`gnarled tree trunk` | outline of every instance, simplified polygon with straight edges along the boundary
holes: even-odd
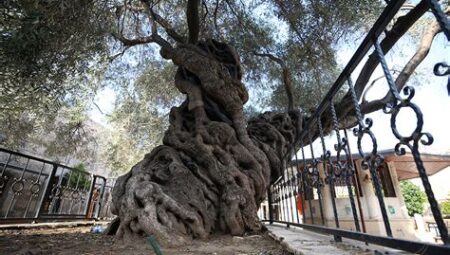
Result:
[[[262,226],[257,217],[257,211],[264,198],[269,184],[279,177],[283,168],[283,156],[290,151],[301,125],[300,114],[295,112],[277,114],[265,113],[247,123],[243,114],[243,105],[249,96],[241,81],[242,73],[239,58],[233,48],[225,44],[210,39],[194,45],[184,44],[174,48],[162,48],[162,56],[173,61],[179,68],[175,78],[175,84],[179,90],[187,95],[187,99],[181,106],[172,108],[170,115],[170,125],[164,136],[163,145],[156,148],[126,174],[119,177],[113,191],[113,201],[112,212],[118,216],[116,229],[118,237],[131,238],[138,236],[155,235],[161,243],[172,245],[181,244],[192,238],[205,238],[214,233],[228,233],[234,235],[260,231]]]

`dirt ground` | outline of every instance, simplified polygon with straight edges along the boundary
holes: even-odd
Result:
[[[43,229],[9,230],[0,230],[0,255],[18,254],[29,255],[65,254],[69,255],[82,254],[155,254],[150,244],[143,240],[139,240],[134,244],[120,242],[116,240],[111,236],[90,233],[90,227],[75,227],[71,228]],[[246,254],[250,255],[279,255],[290,254],[282,250],[281,246],[266,235],[259,236],[238,237],[224,236],[213,237],[206,241],[194,241],[189,245],[180,248],[162,249],[163,255],[187,255],[196,254],[233,255],[238,254],[242,255]]]

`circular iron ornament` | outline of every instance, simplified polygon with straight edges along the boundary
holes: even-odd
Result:
[[[335,173],[334,171],[334,176],[339,178],[340,177],[344,174],[345,175],[346,170],[345,166],[342,162],[338,161],[334,164]]]
[[[365,121],[367,127],[361,129],[359,128],[352,129],[355,136],[357,136],[357,142],[358,150],[360,155],[363,156],[364,160],[362,165],[364,170],[368,170],[368,161],[373,161],[380,157],[377,153],[377,141],[375,136],[371,130],[370,129],[373,123],[371,119],[367,118]],[[370,139],[372,143],[372,150],[370,154],[364,153],[363,149],[362,148],[362,140],[364,136],[368,136]]]
[[[437,76],[441,76],[450,75],[450,65],[444,62],[440,62],[435,65],[433,69],[433,73]]]
[[[322,155],[322,159],[323,161],[327,161],[331,156],[331,152],[328,150],[327,149],[324,155]]]
[[[348,154],[347,151],[348,142],[346,138],[345,137],[341,138],[339,128],[338,120],[337,116],[333,102],[331,102],[330,107],[332,115],[333,127],[334,130],[336,135],[337,141],[336,145],[334,143],[334,148],[337,153],[336,158],[336,163],[332,163],[334,167],[334,174],[335,178],[340,178],[343,174],[345,178],[348,174],[347,171],[351,170],[347,168],[347,164],[343,163],[340,159],[342,153]]]
[[[38,183],[33,183],[30,188],[30,190],[33,196],[37,196],[40,190],[40,184]]]
[[[347,177],[352,177],[355,173],[355,169],[351,163],[347,161],[343,163],[344,170],[345,168],[346,170],[345,172]]]
[[[60,196],[64,199],[67,199],[71,197],[72,192],[70,191],[73,190],[69,187],[62,187],[62,196]]]
[[[336,144],[334,144],[334,148],[340,155],[340,153],[345,147],[346,145],[347,147],[347,142],[345,138],[343,138]]]
[[[309,183],[314,187],[319,188],[323,185],[321,179],[319,175],[319,172],[317,168],[318,162],[316,159],[313,159],[311,168],[307,169],[307,175],[311,178],[307,178],[308,181],[309,179]]]
[[[430,133],[422,132],[423,126],[423,115],[419,107],[415,104],[410,101],[415,96],[414,88],[408,86],[403,89],[403,93],[408,97],[402,100],[392,109],[391,122],[391,128],[393,133],[399,142],[395,147],[395,151],[397,155],[404,155],[407,151],[401,146],[405,146],[412,150],[410,142],[413,141],[414,143],[420,140],[423,145],[430,145],[433,143],[434,139]],[[417,120],[416,126],[414,130],[410,135],[404,136],[397,130],[396,122],[398,114],[402,108],[409,109],[413,110],[416,116]]]
[[[77,200],[80,196],[79,192],[80,191],[76,190],[72,192],[72,199]]]
[[[22,193],[21,192],[24,188],[24,181],[23,179],[21,180],[15,180],[11,187],[12,191],[16,194]]]

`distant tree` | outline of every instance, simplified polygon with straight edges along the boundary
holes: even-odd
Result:
[[[441,208],[442,214],[446,215],[450,215],[450,201],[445,201],[440,204]]]
[[[44,148],[44,156],[59,159],[69,155],[82,158],[90,153],[87,142],[93,140],[85,123],[88,110],[97,90],[100,86],[99,78],[103,77],[105,69],[101,63],[107,63],[106,53],[109,47],[101,40],[96,39],[106,35],[111,24],[108,20],[109,14],[105,13],[107,1],[87,1],[83,0],[63,1],[18,0],[0,1],[0,145],[12,149],[36,147]]]
[[[401,191],[406,205],[407,209],[409,215],[412,216],[415,214],[423,214],[425,202],[427,201],[426,194],[416,185],[409,181],[401,181],[400,184]]]
[[[440,204],[441,210],[444,215],[450,216],[450,191],[447,196],[447,200],[445,201]]]
[[[72,188],[76,188],[82,190],[89,190],[90,184],[91,186],[91,179],[89,173],[87,172],[86,167],[84,163],[80,163],[72,167],[76,170],[69,173],[66,173],[67,179],[68,177],[68,182],[67,186],[68,186]]]

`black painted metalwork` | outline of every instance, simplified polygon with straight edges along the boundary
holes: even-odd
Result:
[[[334,146],[337,153],[335,167],[338,173],[338,178],[344,179],[347,187],[347,191],[349,196],[355,227],[358,232],[362,231],[360,229],[358,215],[355,204],[351,181],[355,173],[353,165],[350,151],[348,145],[348,138],[341,138],[339,128],[337,115],[335,109],[334,104],[332,101],[330,108],[332,116],[333,126],[333,130],[335,131],[337,142]],[[343,150],[345,152],[346,158],[345,162],[342,162],[340,156]]]
[[[400,141],[395,145],[395,150],[398,155],[404,155],[407,151],[402,147],[407,147],[412,153],[429,202],[430,206],[441,236],[445,243],[450,243],[450,241],[447,228],[442,218],[442,215],[430,184],[425,168],[421,159],[418,147],[419,146],[419,142],[424,145],[431,145],[433,142],[433,138],[430,133],[422,132],[424,122],[423,121],[423,115],[419,107],[415,103],[411,102],[415,94],[415,89],[410,86],[405,86],[402,91],[406,97],[402,98],[396,86],[393,78],[389,70],[379,43],[375,40],[374,45],[384,73],[389,85],[389,89],[394,97],[393,101],[385,105],[383,111],[387,114],[391,114],[391,128],[394,135]],[[396,126],[396,121],[398,114],[403,109],[411,109],[415,113],[417,120],[417,124],[412,134],[404,136],[400,133]]]
[[[335,190],[334,182],[335,180],[335,172],[330,157],[331,157],[331,153],[326,148],[323,131],[321,118],[320,120],[320,117],[317,123],[318,123],[319,133],[322,147],[323,151],[323,154],[321,158],[325,175],[326,175],[325,180],[326,184],[328,184],[330,192],[330,196],[333,209],[333,213],[336,227],[339,228],[339,219],[336,206],[335,197],[336,197]]]
[[[353,83],[350,77],[348,79],[348,84],[355,110],[358,123],[358,127],[353,129],[354,136],[357,136],[357,145],[359,153],[363,159],[362,165],[363,169],[369,169],[371,175],[372,181],[374,188],[380,207],[387,236],[392,236],[392,232],[389,220],[387,213],[381,186],[377,169],[383,162],[383,160],[377,151],[377,140],[375,136],[371,130],[373,123],[372,119],[366,118],[363,122],[363,119],[354,88]],[[372,149],[370,153],[365,153],[362,147],[362,140],[364,136],[369,137],[372,143]]]
[[[286,205],[278,205],[279,215],[287,213],[282,210],[292,210],[286,215],[293,217],[282,216],[288,221],[273,219],[270,223],[280,223],[329,234],[334,236],[354,239],[412,252],[427,254],[450,254],[450,242],[447,229],[435,198],[419,149],[419,145],[428,146],[434,141],[432,135],[423,131],[423,115],[418,105],[412,102],[416,91],[410,85],[399,90],[388,68],[385,53],[378,42],[383,32],[388,30],[387,26],[393,19],[405,1],[388,1],[387,6],[366,36],[344,69],[313,113],[307,117],[302,129],[297,135],[297,140],[292,151],[288,152],[284,157],[294,159],[283,173],[283,177],[271,185],[270,190],[280,190],[271,194],[271,200],[281,202],[292,202],[293,196],[296,205],[294,211]],[[392,220],[388,215],[393,214],[391,205],[387,208],[391,200],[385,197],[383,168],[388,166],[378,150],[378,141],[372,129],[373,119],[363,116],[359,102],[362,91],[356,91],[351,78],[354,71],[371,49],[373,49],[372,57],[380,64],[387,82],[391,100],[381,110],[390,117],[390,130],[397,140],[395,147],[395,155],[402,156],[409,150],[417,168],[418,175],[422,182],[442,245],[433,244],[395,238],[399,227],[395,228],[397,232],[392,232]],[[367,220],[364,216],[361,200],[364,192],[373,193],[377,200],[366,213],[376,215],[376,220],[383,224],[385,232],[380,231],[380,236],[365,233]],[[441,27],[448,40],[450,28],[448,16],[443,12],[441,4],[435,0],[426,0],[418,5],[422,7],[428,5]],[[400,112],[406,110],[413,111],[418,122],[411,134],[402,134],[397,127],[397,118]],[[335,106],[339,99],[338,91],[346,92],[345,99],[353,105],[351,116],[339,115]],[[357,164],[351,153],[347,130],[348,126],[354,126],[353,133],[356,139],[355,143],[360,159]],[[337,155],[333,159],[325,141],[325,134],[332,131],[335,137],[334,148]],[[435,65],[433,71],[436,76],[449,76],[450,85],[450,77],[448,65],[443,62]],[[338,208],[337,201],[342,202],[345,198],[349,205],[347,215],[351,216],[351,222],[347,219],[341,220],[342,208]],[[314,156],[313,139],[320,139],[322,155],[319,160]],[[337,183],[346,190],[347,196],[337,198],[336,193]],[[301,221],[294,222],[293,214],[302,213]],[[305,149],[308,145],[310,150],[310,158],[305,158]],[[297,198],[301,198],[301,210],[298,209]],[[346,124],[341,125],[338,118],[342,118]],[[326,209],[327,221],[324,216],[324,206]],[[341,137],[340,131],[344,131],[345,137]],[[368,141],[370,145],[366,146],[363,140]],[[331,192],[321,192],[327,188]],[[333,229],[326,226],[334,224]],[[294,175],[291,169],[296,169]],[[372,186],[369,190],[366,185]],[[321,221],[314,220],[320,217]]]
[[[427,2],[436,18],[440,25],[444,33],[449,41],[450,41],[450,23],[449,19],[446,15],[442,9],[440,4],[435,0],[427,0]]]
[[[306,171],[307,167],[306,160],[304,152],[303,142],[301,140],[301,148],[303,164],[302,175],[303,192],[304,190],[303,196],[303,200],[306,200],[306,194],[310,192],[309,191],[311,188],[307,181],[308,175]],[[311,223],[314,224],[314,219],[312,209],[312,204],[311,199],[308,199],[308,203],[310,211],[310,213]],[[303,222],[306,222],[306,213],[305,216],[303,218]]]
[[[304,229],[316,232],[325,234],[338,235],[342,237],[374,244],[410,252],[414,254],[433,254],[438,255],[445,254],[449,254],[450,250],[450,247],[446,245],[440,245],[427,243],[395,238],[390,237],[378,236],[362,233],[339,229],[325,227],[323,226],[307,224],[299,224],[288,222],[279,221],[275,223],[277,223],[295,226],[300,227]]]
[[[107,180],[101,176],[95,176],[87,172],[82,171],[50,161],[21,153],[0,148],[0,224],[3,222],[21,222],[40,221],[56,219],[80,219],[106,217],[111,217],[109,207],[112,185],[107,186]],[[108,197],[104,197],[107,189]],[[102,207],[107,207],[107,210],[102,210]]]

